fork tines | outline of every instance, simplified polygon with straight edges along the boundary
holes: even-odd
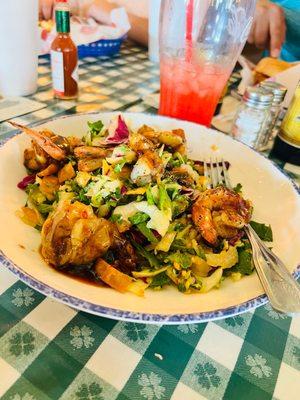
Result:
[[[207,187],[208,189],[212,188],[216,188],[218,186],[222,185],[230,189],[231,187],[228,171],[229,164],[225,162],[223,158],[221,159],[215,158],[214,160],[211,156],[209,163],[208,161],[204,160],[204,175],[207,179]]]

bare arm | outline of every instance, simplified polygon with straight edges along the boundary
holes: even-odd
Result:
[[[286,26],[284,13],[282,8],[275,4],[267,0],[258,0],[255,13],[254,20],[248,40],[249,44],[253,44],[260,49],[269,49],[272,57],[279,57],[282,46],[285,40]]]
[[[132,39],[146,46],[148,45],[148,19],[139,17],[132,14],[128,13],[129,20],[131,25],[131,28],[128,35]],[[88,15],[101,22],[108,24],[110,23],[110,13],[113,9],[118,7],[118,6],[105,0],[95,0],[93,5],[88,9]]]

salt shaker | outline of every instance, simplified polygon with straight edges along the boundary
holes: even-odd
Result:
[[[261,143],[263,143],[267,134],[268,136],[271,113],[271,105],[274,97],[272,93],[261,87],[249,87],[245,92],[241,103],[235,116],[231,133],[231,136],[257,150],[261,150]]]
[[[269,135],[266,135],[264,140],[261,144],[262,147],[268,148],[272,143],[276,135],[278,130],[277,123],[278,119],[281,109],[281,105],[284,99],[287,92],[287,88],[279,83],[270,81],[264,81],[260,83],[260,87],[262,87],[267,90],[273,93],[273,100],[271,105],[270,114],[270,122]]]

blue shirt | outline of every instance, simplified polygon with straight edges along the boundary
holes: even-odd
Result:
[[[281,54],[281,59],[291,62],[300,60],[300,0],[272,0],[272,2],[277,4],[283,8],[285,15],[287,28],[286,37],[286,41],[283,46]]]

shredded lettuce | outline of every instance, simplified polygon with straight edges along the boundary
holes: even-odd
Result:
[[[153,277],[152,281],[150,285],[150,287],[154,288],[155,287],[163,287],[164,285],[168,285],[172,282],[166,273],[167,272],[163,272]]]
[[[243,249],[245,248],[239,248],[238,250],[239,260],[236,266],[235,267],[235,272],[239,272],[244,275],[248,275],[252,274],[253,270],[252,257],[252,253],[248,250]]]
[[[104,126],[101,120],[93,122],[88,121],[88,125],[91,136],[91,137],[92,142],[94,138],[101,136],[101,132]]]
[[[190,203],[187,197],[183,195],[178,195],[172,202],[172,212],[173,218],[177,217],[178,216],[186,211],[190,205]]]
[[[115,214],[111,215],[110,219],[112,222],[121,223],[123,220],[122,215],[118,214]]]
[[[138,230],[145,236],[147,240],[148,240],[152,243],[158,243],[158,240],[151,230],[151,229],[148,228],[146,223],[144,222],[137,224],[137,226]]]
[[[146,193],[146,197],[148,205],[155,205],[154,197],[152,193],[150,185],[149,187],[148,185]]]
[[[161,266],[159,260],[151,253],[145,249],[140,245],[134,241],[132,241],[133,246],[135,247],[139,255],[146,259],[152,268],[160,268]]]
[[[158,206],[159,208],[168,218],[170,221],[172,218],[172,203],[165,186],[162,182],[158,187],[159,195],[159,202]]]
[[[48,214],[53,210],[53,206],[49,204],[42,203],[42,204],[37,205],[36,207],[41,214]]]
[[[127,219],[134,225],[137,225],[144,222],[146,222],[151,218],[148,215],[142,212],[137,212],[137,213]]]
[[[126,163],[126,159],[123,158],[120,162],[118,162],[114,168],[114,172],[119,173],[121,172],[123,168]]]
[[[165,258],[169,261],[173,263],[177,263],[184,269],[191,267],[192,263],[192,257],[190,254],[186,253],[183,253],[178,252],[171,254]]]

